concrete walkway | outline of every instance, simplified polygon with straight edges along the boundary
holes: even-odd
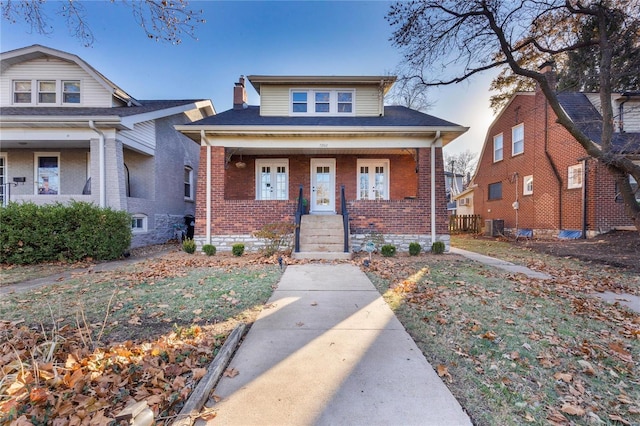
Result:
[[[552,278],[550,275],[530,269],[530,268],[499,259],[487,256],[473,252],[453,247],[450,248],[450,253],[458,254],[475,261],[511,272],[524,274],[531,278],[547,280]]]
[[[269,302],[247,335],[228,367],[237,370],[238,376],[222,378],[213,393],[223,400],[213,405],[218,414],[208,425],[471,425],[470,420],[370,281],[360,269],[350,264],[308,264],[288,266]],[[207,424],[200,420],[197,425]]]

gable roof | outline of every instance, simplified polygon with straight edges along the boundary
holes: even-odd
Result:
[[[66,52],[40,45],[34,44],[35,45],[0,53],[0,72],[4,72],[10,67],[19,63],[42,58],[53,57],[63,61],[74,63],[90,75],[110,93],[114,96],[128,104],[133,105],[139,105],[138,101],[115,84],[86,62],[76,55]]]
[[[601,144],[602,128],[602,116],[583,92],[561,92],[557,94],[560,104],[570,118],[584,134],[597,144]],[[635,153],[640,152],[640,133],[624,133],[614,132],[612,140],[612,148],[619,153]]]

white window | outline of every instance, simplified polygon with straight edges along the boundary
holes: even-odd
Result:
[[[38,81],[38,104],[56,104],[56,81]]]
[[[524,177],[523,182],[523,195],[529,195],[533,194],[533,175],[529,175]]]
[[[358,159],[357,164],[358,190],[357,199],[362,200],[389,200],[389,160],[378,160]]]
[[[295,89],[290,92],[290,113],[293,115],[313,115],[322,116],[353,115],[355,111],[354,104],[355,93],[354,90],[345,89],[339,90],[320,89],[316,90],[306,89]]]
[[[146,232],[147,230],[147,216],[143,214],[133,214],[132,217],[131,228],[134,233]]]
[[[59,153],[39,152],[41,153],[35,152],[35,164],[34,181],[36,185],[36,194],[43,195],[56,195],[60,194],[60,180]]]
[[[499,134],[499,135],[494,136],[493,143],[494,143],[493,148],[493,161],[496,162],[503,160],[503,134]]]
[[[578,165],[568,166],[567,189],[581,188],[583,184],[583,171],[582,164],[576,164]]]
[[[62,95],[63,103],[68,104],[68,103],[75,104],[80,104],[80,81],[62,81],[62,88],[63,92]]]
[[[256,159],[256,200],[288,200],[288,196],[289,166],[288,159]]]
[[[28,104],[32,103],[32,82],[25,80],[18,81],[14,81],[13,83],[14,99],[14,103],[23,103]]]
[[[185,200],[194,200],[193,191],[193,171],[191,167],[185,166],[184,171],[184,196]]]
[[[524,123],[519,125],[512,128],[512,156],[518,155],[524,153]]]

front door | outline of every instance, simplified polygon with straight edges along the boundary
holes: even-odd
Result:
[[[335,179],[336,159],[311,159],[311,192],[310,213],[335,213]]]

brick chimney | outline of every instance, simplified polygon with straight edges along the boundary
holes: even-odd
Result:
[[[246,108],[247,100],[247,94],[245,88],[245,78],[241,75],[238,82],[234,85],[233,105],[233,109],[238,110]]]
[[[556,90],[557,80],[555,69],[555,62],[550,60],[546,61],[539,66],[538,69],[545,77],[554,92]]]

